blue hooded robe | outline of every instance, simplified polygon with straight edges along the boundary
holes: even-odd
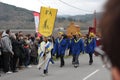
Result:
[[[96,44],[96,39],[94,38],[90,38],[92,39],[86,39],[85,42],[85,52],[91,54],[93,54],[95,50]]]
[[[61,41],[58,37],[55,42],[54,49],[53,50],[53,54],[58,53],[58,55],[65,55],[65,51],[67,47],[68,43],[66,39],[61,39]]]
[[[79,40],[72,39],[71,45],[72,47],[72,54],[75,55],[79,55],[83,50],[84,52],[84,43],[82,39],[77,39]]]

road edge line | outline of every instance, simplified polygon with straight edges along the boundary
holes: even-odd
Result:
[[[86,80],[93,75],[99,71],[101,70],[98,69],[96,70],[81,80]]]

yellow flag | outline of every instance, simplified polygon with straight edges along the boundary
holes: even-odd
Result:
[[[40,18],[38,30],[39,33],[46,37],[51,36],[53,31],[55,20],[57,13],[57,9],[49,8],[45,7],[41,7],[40,16]]]

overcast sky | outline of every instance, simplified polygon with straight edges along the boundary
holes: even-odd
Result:
[[[103,6],[107,0],[61,0],[62,1],[63,1],[68,4],[72,6],[77,7],[77,9],[69,6],[61,2],[60,1],[60,0],[0,0],[1,2],[17,6],[17,7],[21,7],[29,10],[40,12],[40,8],[41,6],[45,6],[50,7],[48,6],[55,8],[59,9],[58,10],[58,15],[75,15],[84,14],[93,13],[94,9],[95,10],[98,12],[102,11],[103,10]],[[86,11],[83,11],[84,10]]]

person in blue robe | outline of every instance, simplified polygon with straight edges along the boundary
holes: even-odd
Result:
[[[65,64],[64,59],[65,51],[67,47],[68,43],[67,45],[67,40],[68,39],[64,38],[64,34],[61,32],[59,32],[58,37],[55,42],[54,49],[53,50],[53,54],[57,53],[60,58],[60,67],[63,67]]]
[[[82,37],[81,39],[81,34],[80,33],[76,33],[76,37],[75,35],[73,40],[72,38],[71,46],[72,44],[72,53],[73,59],[72,63],[76,69],[79,65],[79,57],[80,53],[84,51],[84,43]]]
[[[89,65],[92,65],[93,61],[93,54],[95,51],[96,44],[96,40],[94,36],[94,33],[89,33],[91,34],[86,36],[88,37],[85,39],[85,52],[89,54],[89,59],[90,57],[89,61]]]

